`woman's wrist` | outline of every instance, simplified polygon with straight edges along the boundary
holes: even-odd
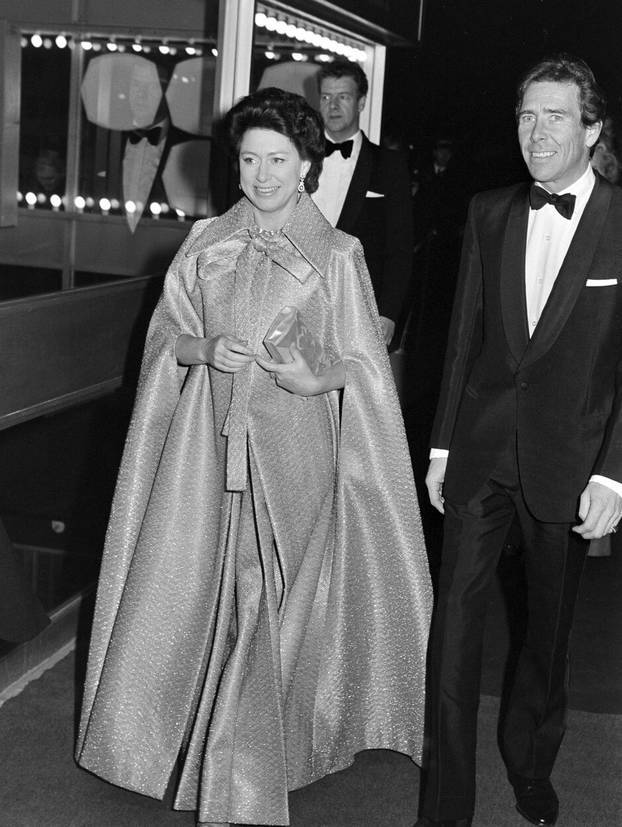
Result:
[[[203,337],[198,337],[187,334],[181,334],[177,339],[175,347],[175,354],[179,364],[184,365],[206,364],[208,361],[208,350],[209,340]]]

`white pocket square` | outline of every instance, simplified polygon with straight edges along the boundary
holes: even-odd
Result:
[[[368,198],[381,198],[385,197],[384,193],[380,193],[372,191],[367,191],[365,197]]]
[[[602,279],[590,279],[588,278],[586,282],[586,287],[596,287],[613,286],[618,284],[618,278]]]

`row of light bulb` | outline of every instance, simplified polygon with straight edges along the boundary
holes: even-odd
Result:
[[[107,214],[111,211],[121,209],[121,202],[117,199],[110,199],[103,197],[97,201],[91,197],[85,197],[78,195],[73,200],[73,204],[77,212],[81,213],[86,209],[92,209],[97,206],[102,214]],[[25,202],[29,209],[33,209],[38,205],[42,206],[46,204],[48,198],[42,193],[35,193],[30,191],[24,194],[18,191],[17,196],[18,203]],[[149,210],[153,218],[158,218],[162,215],[166,216],[172,210],[168,204],[154,201],[149,204]],[[49,196],[50,205],[54,211],[58,211],[67,200],[56,194]],[[129,200],[123,204],[126,213],[133,214],[143,208],[143,204]],[[187,215],[181,210],[176,208],[174,212],[178,220],[184,221]]]
[[[256,12],[255,17],[255,25],[259,28],[264,28],[268,31],[306,43],[327,52],[332,52],[353,61],[364,62],[367,58],[366,51],[338,41],[321,34],[267,14],[263,12]]]
[[[115,40],[109,40],[104,46],[110,52],[124,52],[130,47],[136,53],[148,53],[155,49],[164,55],[176,55],[180,49],[190,56],[200,56],[204,53],[202,48],[191,43],[184,47],[171,45],[163,41],[158,47],[153,47],[136,39],[131,44],[119,43]],[[44,37],[37,33],[28,38],[22,37],[21,42],[22,48],[30,45],[36,48],[50,49],[55,45],[60,49],[73,47],[73,42],[67,39],[66,35],[60,34],[53,38],[49,36]],[[81,48],[85,51],[102,51],[104,47],[102,42],[86,38],[80,41]],[[211,48],[211,54],[215,57],[219,56],[216,48]]]

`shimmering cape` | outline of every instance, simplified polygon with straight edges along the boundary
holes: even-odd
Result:
[[[243,199],[221,218],[197,222],[172,264],[147,337],[136,402],[113,503],[99,583],[77,753],[78,763],[115,784],[161,798],[179,755],[183,760],[175,807],[198,810],[201,821],[288,825],[287,792],[351,764],[355,752],[370,748],[389,748],[419,759],[422,747],[425,657],[432,596],[410,461],[398,402],[360,243],[331,227],[305,193],[280,239],[267,245],[256,242],[250,205]],[[261,352],[263,336],[282,305],[296,305],[332,360],[342,358],[346,369],[345,390],[306,398],[287,393],[254,363],[233,376],[201,365],[182,369],[174,356],[176,338],[183,333],[201,336],[233,331]]]

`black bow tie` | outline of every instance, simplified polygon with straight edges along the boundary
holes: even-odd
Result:
[[[353,145],[354,141],[352,139],[339,143],[334,143],[326,139],[325,152],[325,156],[328,157],[335,151],[339,150],[344,158],[346,159],[350,157],[352,153]]]
[[[575,195],[569,193],[558,195],[546,191],[543,187],[532,184],[530,190],[529,198],[531,208],[537,210],[546,204],[551,204],[565,219],[570,219],[573,213],[576,199]]]
[[[142,139],[146,137],[151,145],[157,145],[159,141],[161,130],[161,126],[156,126],[149,129],[137,129],[129,132],[128,137],[130,143],[134,145],[138,143]]]

